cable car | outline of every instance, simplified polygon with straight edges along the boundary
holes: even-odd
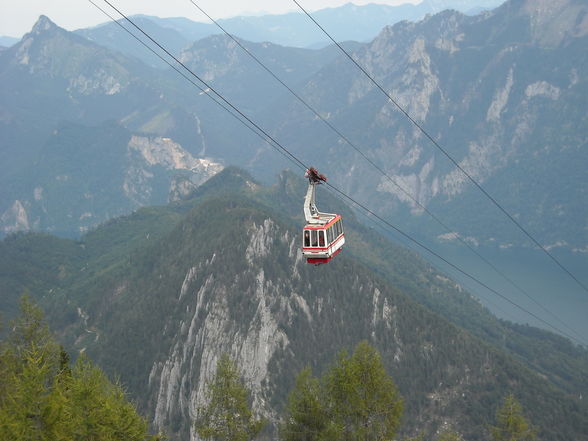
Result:
[[[339,214],[323,213],[319,212],[315,203],[315,192],[316,186],[326,181],[326,177],[318,172],[316,169],[312,167],[306,170],[305,177],[309,179],[309,184],[304,204],[304,211],[306,223],[303,229],[303,240],[302,255],[306,258],[308,263],[318,265],[327,263],[331,260],[342,250],[345,240],[342,223],[342,218]]]

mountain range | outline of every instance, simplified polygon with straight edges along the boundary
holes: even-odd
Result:
[[[107,220],[146,205],[163,204],[181,197],[226,165],[244,166],[266,184],[291,164],[173,70],[158,69],[59,28],[43,16],[22,42],[0,52],[0,235],[31,229],[75,238]],[[347,42],[343,46],[361,61],[413,114],[424,120],[423,126],[548,249],[565,262],[582,281],[587,263],[586,152],[585,4],[566,0],[555,9],[536,2],[510,1],[497,9],[474,17],[446,11],[418,23],[403,22],[387,28],[370,44]],[[544,313],[529,297],[536,298],[576,331],[585,332],[585,294],[541,256],[528,255],[529,242],[464,180],[450,165],[333,46],[312,50],[239,40],[387,174],[383,176],[268,75],[229,38],[217,35],[191,43],[180,52],[179,58],[305,162],[318,167],[339,187],[442,254],[453,253],[461,265],[539,315]],[[528,290],[525,296],[485,266],[455,239],[459,236]],[[508,319],[545,326],[500,301],[486,301],[486,290],[470,287],[495,312]],[[396,184],[442,219],[449,229],[438,227]]]
[[[585,106],[586,80],[579,75],[586,63],[586,42],[588,27],[585,2],[563,0],[555,9],[537,2],[514,0],[492,11],[472,18],[449,10],[417,23],[404,22],[384,29],[378,38],[351,54],[372,76],[457,162],[548,248],[562,247],[582,254],[588,240],[585,167],[587,163]],[[501,247],[528,245],[525,239],[435,147],[348,59],[341,57],[330,64],[296,90],[335,126],[345,129],[344,134],[387,174],[380,174],[337,135],[330,132],[293,98],[284,100],[271,109],[267,117],[268,125],[278,128],[276,138],[286,141],[291,151],[303,158],[311,158],[319,150],[325,159],[322,169],[370,206],[375,206],[399,223],[444,239],[452,237],[433,223],[399,187],[446,220],[456,233],[476,244]]]
[[[406,403],[402,434],[431,436],[441,428],[451,427],[469,440],[486,440],[486,428],[505,394],[512,392],[520,399],[530,420],[538,427],[541,440],[582,439],[588,422],[585,403],[588,351],[546,331],[499,321],[462,289],[415,255],[360,224],[349,209],[323,191],[319,192],[323,208],[343,213],[348,241],[344,253],[319,269],[304,262],[299,248],[301,215],[292,202],[300,203],[305,181],[290,173],[283,173],[275,186],[264,187],[243,170],[228,167],[184,198],[165,206],[144,208],[131,215],[111,220],[77,241],[38,234],[15,234],[0,242],[0,286],[3,311],[10,311],[23,289],[44,306],[51,324],[68,350],[85,352],[112,375],[118,376],[154,427],[174,439],[196,439],[191,423],[220,353],[225,352],[236,360],[252,393],[254,409],[271,422],[266,436],[271,438],[297,372],[308,364],[318,373],[325,369],[338,351],[366,338],[378,348]]]
[[[588,391],[588,351],[558,334],[497,319],[460,284],[398,243],[320,187],[320,209],[344,214],[346,250],[328,265],[316,268],[305,263],[299,250],[305,182],[288,161],[210,99],[211,89],[199,89],[165,65],[149,62],[113,24],[78,32],[66,32],[43,15],[24,39],[0,52],[0,223],[4,237],[0,244],[0,311],[7,320],[14,316],[18,297],[25,291],[42,305],[62,344],[72,353],[86,352],[113,377],[119,377],[155,429],[162,429],[174,440],[196,439],[191,424],[221,351],[235,358],[252,393],[254,409],[271,422],[264,437],[273,437],[295,374],[308,364],[319,375],[338,351],[365,339],[376,346],[406,402],[402,435],[431,437],[442,428],[453,428],[469,440],[483,440],[504,395],[513,392],[544,440],[583,440],[588,430],[585,397]],[[497,9],[472,16],[448,10],[416,22],[391,22],[371,42],[347,42],[342,45],[463,166],[553,252],[567,251],[582,263],[587,256],[587,188],[588,6],[581,0],[509,0]],[[446,160],[334,46],[312,49],[261,42],[235,32],[243,44],[388,174],[384,177],[297,101],[226,36],[204,34],[184,19],[142,17],[137,22],[166,43],[181,61],[309,165],[316,165],[335,185],[425,242],[448,250],[459,235],[473,245],[499,250],[530,246],[467,183]],[[439,228],[390,181],[389,176],[452,227],[451,232]],[[549,296],[565,304],[566,292],[562,289]],[[354,14],[352,5],[337,12]]]
[[[586,95],[586,6],[578,0],[562,0],[557,8],[544,8],[540,2],[512,0],[493,11],[470,17],[454,11],[437,14],[417,23],[403,22],[386,28],[368,45],[348,44],[348,50],[457,161],[550,249],[563,249],[582,257],[587,241],[584,170],[586,164],[584,99]],[[450,241],[459,235],[474,244],[502,248],[531,245],[467,181],[377,90],[336,48],[328,47],[319,51],[240,41],[336,127],[388,175],[381,175],[240,50],[229,37],[211,36],[186,47],[179,56],[182,61],[264,127],[303,160],[317,165],[362,201],[406,227],[437,241]],[[96,212],[77,206],[66,221],[49,221],[38,199],[47,185],[37,179],[37,168],[43,168],[42,153],[62,124],[75,123],[88,128],[88,136],[103,123],[115,121],[128,131],[127,137],[167,138],[190,155],[217,163],[243,165],[267,181],[287,165],[272,150],[172,70],[155,69],[60,29],[43,16],[29,35],[0,54],[0,78],[2,82],[2,193],[0,197],[1,226],[4,232],[29,228],[77,234],[113,215],[131,211],[139,203],[128,194],[116,195],[121,203],[108,209],[99,204]],[[164,185],[144,198],[144,203],[165,203],[172,177],[148,178]],[[437,227],[397,185],[446,221],[453,231]],[[83,206],[83,193],[75,196]],[[49,171],[53,180],[62,175]]]
[[[476,13],[499,6],[505,0],[479,0],[475,1],[451,0],[426,0],[414,5],[409,3],[397,6],[379,4],[355,5],[351,3],[338,7],[319,10],[313,13],[317,20],[331,30],[337,41],[349,41],[366,42],[371,40],[387,25],[391,25],[404,20],[417,21],[429,14],[433,14],[445,9],[453,9],[468,14]],[[330,44],[329,39],[319,32],[302,11],[278,15],[242,16],[225,19],[217,19],[219,23],[232,34],[244,40],[255,42],[271,42],[278,45],[305,48],[321,48]],[[195,41],[222,32],[212,23],[195,22],[184,17],[164,18],[142,15],[136,15],[131,18],[177,54],[184,48]],[[139,45],[127,39],[123,30],[116,23],[109,22],[90,28],[77,30],[76,33],[109,48],[139,57],[148,64],[161,67],[166,65],[161,63]]]
[[[0,213],[2,234],[31,230],[56,233],[65,237],[78,237],[106,221],[145,206],[179,200],[228,164],[245,167],[266,185],[291,164],[225,112],[174,71],[159,69],[55,26],[47,17],[41,17],[31,32],[18,43],[0,53]],[[586,4],[575,0],[562,0],[555,9],[544,2],[511,0],[497,9],[472,17],[448,10],[417,23],[403,22],[385,28],[370,44],[347,42],[344,46],[411,112],[435,138],[553,252],[568,251],[582,269],[586,264],[586,129]],[[230,38],[214,35],[189,44],[178,55],[184,63],[246,112],[304,161],[319,167],[337,185],[407,231],[445,250],[460,236],[473,245],[500,250],[529,246],[465,181],[334,47],[312,50],[239,40],[393,178],[453,228],[449,232],[438,227],[406,196],[304,108],[242,52]],[[567,298],[567,288],[556,287],[548,293],[549,301]]]

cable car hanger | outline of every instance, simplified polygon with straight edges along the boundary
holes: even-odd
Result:
[[[304,212],[306,223],[303,229],[303,241],[302,254],[306,258],[308,263],[318,265],[327,263],[340,252],[345,241],[342,223],[342,219],[339,214],[327,213],[323,213],[318,210],[315,199],[316,190],[316,186],[327,181],[326,177],[318,172],[315,168],[311,167],[306,170],[305,175],[309,182],[308,188],[304,203]]]

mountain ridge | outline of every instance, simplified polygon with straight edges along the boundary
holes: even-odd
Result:
[[[584,63],[585,53],[580,50],[586,39],[580,34],[562,37],[558,50],[542,46],[531,33],[530,13],[520,14],[520,2],[508,2],[495,10],[472,18],[453,11],[446,11],[416,23],[404,22],[385,28],[377,38],[352,54],[416,121],[420,123],[467,171],[517,217],[534,230],[546,216],[544,205],[553,207],[555,201],[536,200],[551,198],[548,187],[565,187],[566,201],[562,211],[549,211],[547,218],[557,217],[559,222],[566,222],[564,212],[578,224],[565,239],[543,229],[545,245],[567,242],[569,249],[583,249],[585,240],[583,205],[577,203],[585,189],[585,180],[562,177],[559,168],[568,167],[571,175],[579,177],[585,161],[581,126],[585,114],[572,96],[585,95],[584,80],[576,76],[577,68]],[[373,161],[422,204],[450,219],[450,211],[467,213],[465,222],[455,219],[454,231],[464,237],[472,237],[480,244],[506,246],[514,241],[520,246],[524,241],[490,207],[453,165],[381,95],[374,85],[346,59],[340,58],[328,65],[303,86],[300,93],[336,127],[351,127],[345,134]],[[303,134],[288,147],[301,157],[308,157],[314,148],[322,148],[327,159],[336,151],[338,160],[323,165],[322,169],[335,179],[346,179],[368,203],[384,207],[382,213],[404,219],[407,208],[411,210],[410,223],[418,222],[420,228],[429,228],[420,208],[384,176],[380,176],[357,154],[337,137],[323,133],[318,123],[311,122],[295,101],[286,99],[270,110],[276,123],[284,121],[277,136],[290,140],[294,131]],[[586,6],[568,0],[565,16],[580,17]],[[531,194],[531,186],[517,172],[523,166],[534,185],[540,185],[544,190]],[[483,230],[498,230],[508,242],[498,243]],[[519,186],[514,192],[497,185],[507,179]],[[533,167],[548,173],[544,179],[534,179]],[[433,227],[429,234],[447,234]],[[569,138],[566,146],[559,147],[562,138]],[[269,164],[262,161],[259,168],[267,168]],[[570,132],[559,130],[563,123]],[[545,58],[554,60],[549,63],[541,63]],[[558,170],[549,170],[550,164]]]
[[[244,376],[253,391],[254,406],[274,422],[297,371],[308,363],[319,372],[341,347],[352,347],[358,339],[367,339],[377,346],[407,402],[407,434],[420,430],[432,434],[445,420],[469,439],[481,439],[483,428],[506,390],[514,390],[534,421],[539,422],[544,439],[557,439],[558,433],[572,440],[585,422],[581,417],[581,402],[550,383],[496,346],[485,343],[420,304],[421,300],[398,289],[402,282],[389,283],[357,261],[357,244],[370,241],[352,227],[354,220],[346,217],[349,248],[324,268],[314,268],[303,262],[298,245],[299,235],[287,213],[254,200],[279,197],[284,205],[292,195],[257,185],[247,173],[230,167],[195,192],[194,197],[165,207],[143,209],[129,217],[113,220],[72,247],[88,257],[76,264],[63,263],[61,283],[42,295],[49,314],[68,348],[83,349],[112,374],[117,373],[158,428],[182,439],[192,433],[188,421],[201,398],[204,385],[212,373],[219,350],[230,353],[242,366]],[[585,351],[572,356],[573,350],[563,357],[582,371],[588,364]],[[409,277],[418,281],[437,278],[409,262]],[[435,296],[461,296],[439,278]],[[395,258],[388,267],[400,277],[401,259]],[[294,189],[303,184],[285,180],[282,185]],[[586,386],[579,377],[573,395]],[[337,202],[323,196],[324,206]],[[539,343],[530,333],[528,342]],[[432,289],[421,285],[416,291]],[[563,415],[553,409],[565,409]]]
[[[439,133],[440,142],[452,149],[454,157],[516,216],[522,216],[521,222],[544,237],[544,246],[563,248],[579,255],[586,246],[582,221],[585,209],[575,202],[584,191],[581,164],[585,162],[581,148],[582,102],[585,80],[581,75],[583,35],[582,3],[566,0],[559,16],[551,9],[535,14],[528,11],[531,3],[513,0],[490,12],[470,18],[457,12],[443,12],[418,23],[405,22],[386,28],[370,45],[350,49],[416,119],[424,120],[428,131]],[[451,212],[466,212],[465,222],[457,220],[452,232],[480,244],[493,247],[527,246],[519,235],[486,207],[480,196],[466,186],[468,180],[459,174],[387,105],[383,105],[373,86],[342,58],[318,55],[292,64],[283,48],[246,43],[290,83],[297,92],[338,127],[349,127],[348,137],[421,203],[451,219]],[[435,241],[444,241],[448,235],[429,222],[418,207],[384,177],[377,177],[369,166],[338,139],[325,133],[273,80],[265,77],[226,37],[214,37],[201,43],[197,52],[184,52],[193,69],[209,65],[199,71],[263,125],[276,128],[275,135],[299,156],[309,158],[318,147],[326,150],[324,169],[334,180],[349,175],[350,183],[367,202],[376,197],[384,213],[424,229]],[[112,92],[108,106],[117,108],[111,115],[133,131],[172,138],[193,155],[199,152],[224,159],[227,164],[245,164],[259,176],[277,173],[286,165],[255,137],[245,136],[222,111],[208,112],[196,91],[192,98],[167,77],[152,76],[152,71],[143,69],[146,76],[135,73],[118,80],[88,76],[67,79],[73,89],[86,94]],[[105,106],[70,105],[67,98],[55,95],[55,102],[66,103],[51,113],[62,118],[78,117],[75,112],[98,116]],[[553,43],[553,35],[563,35],[559,49],[541,46],[532,33],[532,16],[541,22],[555,20],[544,37]],[[117,101],[124,91],[116,92],[132,79],[134,86],[146,81],[141,95],[146,99],[134,101],[134,113],[127,102],[118,106]],[[41,145],[38,131],[6,125],[9,142],[15,131],[21,132],[15,142]],[[12,206],[13,219],[27,209],[16,205],[14,199],[0,204],[2,212]],[[558,188],[568,196],[562,205],[551,188]],[[498,184],[504,181],[516,182],[516,191],[509,191]],[[22,44],[2,52],[2,59],[8,59]],[[578,20],[572,33],[555,32]],[[19,120],[10,107],[5,121]],[[498,228],[501,240],[485,232]],[[546,175],[546,179],[535,179],[534,169]],[[550,226],[556,223],[562,224],[560,235]],[[308,71],[310,78],[294,73]],[[51,119],[42,130],[47,135]],[[530,179],[521,179],[521,168]],[[522,58],[529,67],[520,68]],[[218,130],[225,123],[230,130]],[[239,149],[232,148],[233,143],[244,146]],[[529,194],[537,186],[543,190]],[[571,168],[560,177],[560,170]],[[538,62],[546,57],[551,63]]]
[[[318,10],[312,13],[320,22],[324,22],[336,37],[337,41],[350,41],[367,42],[374,38],[384,26],[404,20],[419,21],[428,14],[435,14],[442,9],[456,9],[466,13],[476,6],[478,12],[493,8],[501,4],[504,0],[479,0],[474,3],[457,0],[444,1],[442,7],[435,1],[427,0],[415,5],[409,3],[396,6],[381,4],[354,5],[350,3],[342,6]],[[323,48],[331,42],[316,30],[313,25],[300,11],[281,14],[273,14],[250,16],[239,16],[231,18],[221,18],[216,20],[231,33],[239,38],[258,43],[265,42],[301,48]],[[223,33],[214,24],[193,21],[182,17],[163,18],[139,14],[130,17],[138,20],[153,31],[156,35],[165,36],[165,30],[173,31],[175,35],[168,34],[169,39],[164,42],[177,50],[183,49],[174,43],[179,42],[178,36],[182,35],[187,43],[216,34]],[[115,34],[120,34],[116,24],[107,23],[75,31],[117,50],[116,42],[111,37]],[[149,65],[154,60],[147,59]]]

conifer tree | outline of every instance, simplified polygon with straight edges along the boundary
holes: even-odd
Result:
[[[215,375],[212,381],[208,386],[208,404],[199,409],[199,416],[195,422],[196,431],[200,437],[217,441],[247,441],[253,439],[265,425],[265,421],[261,419],[255,419],[248,403],[248,392],[241,379],[237,367],[227,354],[223,354],[218,362]]]
[[[491,428],[492,437],[494,441],[532,441],[536,439],[536,431],[530,425],[522,413],[522,407],[511,393],[505,399],[502,406],[497,413],[497,426]]]
[[[402,400],[392,380],[387,374],[377,350],[364,341],[359,344],[351,356],[344,352],[340,353],[336,363],[325,373],[320,382],[312,377],[309,369],[302,371],[290,396],[282,431],[283,441],[312,441],[316,440],[351,441],[378,441],[392,439],[399,425],[403,407]]]
[[[378,351],[367,342],[363,341],[357,345],[353,354],[349,357],[344,351],[339,355],[336,365],[326,374],[325,384],[329,401],[328,406],[334,420],[340,430],[340,439],[347,441],[375,441],[392,439],[399,425],[403,407],[403,403],[394,383],[387,374]]]
[[[133,405],[128,402],[121,387],[110,382],[101,370],[95,366],[84,356],[79,358],[72,370],[69,365],[69,356],[55,341],[43,319],[42,311],[25,297],[21,303],[21,314],[14,325],[10,339],[0,344],[0,421],[0,440],[39,441],[69,441],[80,440],[105,441],[156,441],[161,437],[148,435],[146,421],[137,414]]]
[[[53,394],[52,384],[59,367],[59,347],[53,339],[40,310],[27,297],[23,297],[20,304],[21,314],[15,322],[8,340],[1,345],[0,354],[0,384],[0,388],[3,392],[0,396],[0,439],[39,440],[55,432],[60,424],[59,409],[64,403]]]
[[[318,379],[313,377],[311,369],[308,367],[301,371],[296,380],[295,386],[288,398],[286,410],[287,416],[280,428],[280,436],[283,441],[312,441],[324,439],[332,439],[331,430],[335,429],[335,426],[329,427],[331,423],[327,410],[324,398],[324,393]]]

